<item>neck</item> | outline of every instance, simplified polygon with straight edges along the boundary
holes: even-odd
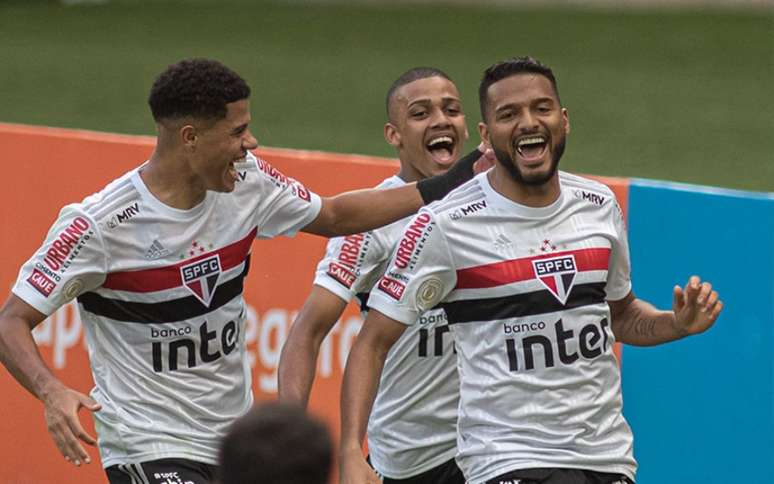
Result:
[[[409,183],[421,180],[427,178],[414,168],[410,163],[400,160],[400,169],[396,176],[400,177],[404,182]]]
[[[558,171],[545,183],[541,185],[529,185],[514,180],[510,173],[498,163],[487,175],[490,183],[495,191],[516,203],[529,207],[538,208],[550,205],[556,201],[560,194],[560,188]]]
[[[159,201],[173,208],[184,210],[191,209],[203,201],[206,195],[206,190],[189,169],[185,159],[179,153],[167,152],[157,146],[146,165],[140,170],[140,176],[148,189]]]

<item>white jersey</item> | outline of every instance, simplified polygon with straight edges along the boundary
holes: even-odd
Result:
[[[454,458],[456,451],[456,428],[459,387],[453,342],[443,309],[435,308],[418,315],[388,353],[368,426],[368,444],[371,463],[380,474],[395,479],[403,479],[420,474]],[[402,236],[404,227],[411,217],[402,220],[370,232],[332,239],[328,244],[325,258],[318,264],[315,284],[327,289],[345,301],[357,296],[363,308],[369,292],[383,274],[393,249]],[[382,182],[377,188],[391,188],[406,184],[399,177],[394,176]]]
[[[631,289],[628,247],[622,213],[611,191],[600,183],[560,172],[561,193],[556,203],[538,209],[519,205],[497,193],[491,186],[485,172],[422,211],[409,223],[385,274],[370,297],[369,306],[398,321],[412,325],[422,310],[442,302],[457,346],[460,383],[460,405],[457,461],[470,484],[477,484],[516,469],[556,467],[625,474],[633,479],[637,467],[632,452],[632,433],[621,412],[620,372],[613,351],[614,339],[607,300],[621,300]]]
[[[41,248],[22,268],[12,292],[47,316],[76,296],[85,331],[95,387],[90,394],[103,408],[94,414],[103,466],[175,457],[213,464],[217,461],[218,443],[229,425],[252,406],[251,374],[244,341],[245,304],[242,295],[253,239],[293,234],[316,218],[322,204],[319,197],[294,180],[286,177],[264,161],[249,155],[245,162],[235,165],[239,178],[232,193],[207,192],[204,201],[190,210],[177,210],[161,203],[148,190],[136,168],[80,203],[64,207]]]

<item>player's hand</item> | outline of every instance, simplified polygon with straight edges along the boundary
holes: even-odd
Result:
[[[723,303],[718,298],[718,293],[713,290],[709,282],[702,282],[698,276],[692,276],[685,287],[675,286],[673,290],[673,309],[675,316],[675,330],[682,336],[694,335],[705,331],[714,324],[723,307]]]
[[[367,463],[359,451],[355,454],[347,455],[342,455],[340,462],[340,484],[381,484],[381,480],[377,476],[373,469]]]
[[[493,166],[495,162],[495,158],[493,150],[490,148],[486,148],[485,144],[482,141],[477,148],[477,149],[484,154],[475,162],[473,166],[473,170],[474,174],[478,174],[488,170]]]
[[[100,405],[88,396],[65,387],[49,393],[44,400],[44,412],[47,429],[59,450],[66,460],[78,466],[82,463],[90,463],[91,461],[81,442],[92,446],[96,445],[96,439],[87,433],[83,428],[78,416],[78,411],[83,407],[93,412],[101,409]]]

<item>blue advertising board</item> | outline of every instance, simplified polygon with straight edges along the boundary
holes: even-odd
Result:
[[[623,353],[624,413],[633,429],[635,437],[635,455],[640,463],[637,484],[691,483],[774,483],[774,193],[753,193],[632,179],[630,187],[628,219],[634,293],[662,309],[671,309],[673,285],[684,285],[690,276],[695,274],[712,283],[724,304],[724,310],[716,325],[704,334],[656,347],[640,348],[626,346]]]

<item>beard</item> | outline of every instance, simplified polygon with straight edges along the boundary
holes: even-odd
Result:
[[[556,145],[552,151],[552,157],[548,172],[525,176],[518,167],[517,163],[513,159],[508,153],[493,146],[493,151],[498,162],[503,166],[514,181],[520,184],[528,186],[541,186],[547,183],[555,174],[558,168],[559,162],[564,152],[566,143],[566,136],[562,136],[562,138]]]

